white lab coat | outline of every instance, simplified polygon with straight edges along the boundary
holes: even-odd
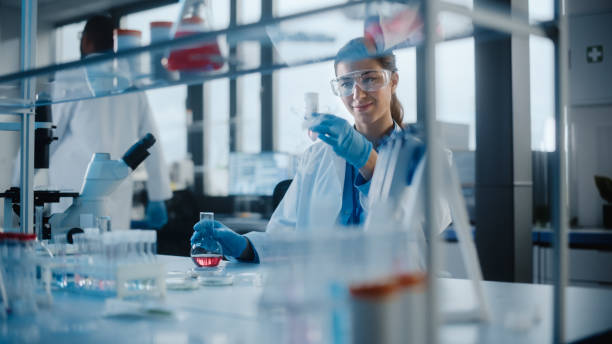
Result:
[[[337,225],[337,220],[341,210],[346,161],[335,153],[332,147],[319,141],[308,148],[301,158],[296,175],[282,200],[272,215],[265,232],[251,232],[246,234],[257,252],[260,261],[266,260],[265,240],[268,235],[285,231],[305,231],[315,228],[331,228]],[[439,222],[437,224],[441,232],[451,223],[451,215],[446,201],[442,201],[438,213]],[[360,202],[367,216],[369,207],[368,196],[360,192]]]
[[[149,131],[156,137],[157,141],[149,150],[151,154],[144,162],[148,176],[147,189],[149,199],[153,201],[165,200],[172,197],[168,169],[162,153],[159,134],[146,97],[145,93],[133,93],[121,95],[52,105],[53,120],[57,127],[55,134],[60,140],[53,142],[50,148],[49,186],[63,190],[69,189],[80,191],[87,166],[94,152],[107,152],[111,154],[111,159],[120,159],[129,147]],[[132,180],[129,176],[110,197],[109,208],[113,229],[129,229],[131,217],[133,186]],[[53,212],[63,211],[71,204],[71,200],[63,200],[60,204],[52,206]]]
[[[331,227],[335,225],[342,206],[342,198],[346,164],[346,161],[335,153],[331,146],[319,141],[308,148],[302,156],[298,165],[297,172],[285,195],[272,215],[265,232],[251,232],[246,234],[258,254],[260,261],[265,260],[265,240],[267,235],[285,231],[305,231],[315,226],[320,228]],[[367,203],[366,195],[360,195],[362,207]]]

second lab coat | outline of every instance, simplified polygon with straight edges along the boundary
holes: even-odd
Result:
[[[152,133],[158,141],[149,149],[151,154],[144,162],[148,178],[147,183],[148,198],[152,201],[159,201],[171,198],[171,193],[168,168],[162,153],[159,133],[144,92],[127,94],[52,105],[53,122],[58,126],[55,135],[60,139],[52,143],[50,149],[49,186],[63,190],[69,189],[80,191],[89,161],[94,152],[109,152],[112,159],[120,159],[130,146],[147,133]],[[131,217],[133,185],[131,175],[110,195],[109,208],[113,229],[129,229]],[[71,200],[64,200],[59,204],[52,207],[53,212],[63,211],[71,204]]]

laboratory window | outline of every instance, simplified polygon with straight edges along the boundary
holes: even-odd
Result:
[[[474,38],[468,38],[440,43],[436,48],[436,95],[437,115],[441,137],[445,140],[446,146],[453,151],[453,162],[456,166],[467,208],[470,219],[475,220],[475,209],[476,205],[475,194],[475,151],[476,147],[475,136],[475,64]]]
[[[554,57],[554,45],[550,40],[541,37],[529,36],[530,92],[531,138],[532,155],[533,205],[533,216],[534,226],[547,227],[550,223],[550,190],[551,185],[548,176],[551,167],[552,155],[555,150],[555,121],[554,70],[555,66]],[[554,19],[554,0],[529,0],[529,17],[531,21],[545,21]],[[576,209],[573,201],[569,208]],[[571,190],[575,195],[577,190]]]
[[[74,23],[58,27],[56,30],[56,63],[62,63],[78,60],[80,57],[80,35],[85,25],[85,21]]]
[[[238,117],[236,125],[238,126],[236,132],[238,136],[237,138],[238,142],[237,146],[239,151],[250,153],[256,153],[261,151],[261,101],[260,97],[261,77],[259,74],[250,74],[238,79]]]
[[[237,111],[236,118],[233,124],[236,126],[236,150],[240,152],[256,153],[261,151],[261,75],[257,73],[253,73],[237,78]],[[237,48],[237,53],[241,62],[240,69],[251,69],[260,67],[260,46],[258,42],[243,42]]]
[[[555,126],[554,111],[555,107],[554,102],[554,48],[553,43],[549,40],[544,38],[531,36],[529,40],[530,60],[530,89],[531,123],[531,140],[532,150],[550,152],[554,151],[555,147]]]
[[[469,38],[445,42],[438,44],[436,50],[436,93],[437,119],[443,123],[441,127],[442,133],[451,149],[466,150],[472,151],[476,148],[475,139],[475,77],[474,38]]]
[[[305,1],[283,0],[275,0],[275,7],[274,16],[285,16],[306,11],[324,7],[327,7],[347,2],[347,0],[315,0]]]
[[[529,36],[530,86],[531,126],[531,139],[532,151],[551,152],[555,150],[554,87],[554,44],[549,40],[541,37]],[[529,18],[531,22],[553,20],[555,0],[529,0]]]
[[[168,164],[179,162],[187,158],[187,145],[186,128],[188,119],[185,107],[186,91],[186,85],[178,86],[145,91],[154,117],[160,133],[160,140],[165,157]],[[150,22],[157,21],[175,21],[178,17],[180,9],[179,4],[171,4],[173,5],[164,6],[123,16],[121,19],[121,26],[124,28],[142,31],[141,44],[146,45],[150,43]]]
[[[312,142],[307,134],[307,130],[302,127],[304,112],[304,93],[309,92],[316,92],[319,96],[319,111],[338,115],[352,122],[352,118],[343,105],[341,100],[331,92],[329,80],[334,77],[333,61],[279,70],[274,73],[275,81],[274,100],[276,109],[275,120],[276,151],[294,154],[301,154]]]
[[[255,0],[257,1],[249,0],[238,0],[238,16],[237,20],[239,25],[250,24],[259,21],[261,17],[261,1]]]
[[[204,130],[204,166],[200,167],[196,166],[196,170],[199,168],[203,169],[204,177],[204,190],[205,194],[213,196],[224,196],[228,194],[228,184],[229,144],[229,131],[230,127],[229,108],[229,79],[217,79],[204,84],[205,113],[203,126]]]
[[[396,63],[399,75],[399,82],[396,90],[396,94],[404,110],[404,114],[403,123],[413,123],[417,121],[416,78],[416,48],[408,48],[395,51],[396,59]]]

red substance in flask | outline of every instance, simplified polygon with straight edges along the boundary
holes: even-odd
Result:
[[[202,267],[213,267],[217,266],[220,262],[222,258],[222,256],[221,255],[213,254],[201,254],[197,255],[192,255],[192,259],[197,266]]]
[[[168,70],[173,71],[182,70],[180,71],[197,70],[218,70],[224,65],[219,46],[216,41],[197,43],[197,46],[171,51],[168,59],[167,66]],[[200,33],[195,31],[180,31],[175,34],[175,38],[187,36],[198,33]]]

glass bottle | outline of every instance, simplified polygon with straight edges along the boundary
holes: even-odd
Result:
[[[217,70],[223,67],[224,63],[216,37],[209,40],[197,43],[171,51],[167,61],[167,69],[171,71],[208,71]],[[206,0],[184,0],[178,21],[175,25],[174,38],[178,38],[209,31],[209,22],[208,5]]]

